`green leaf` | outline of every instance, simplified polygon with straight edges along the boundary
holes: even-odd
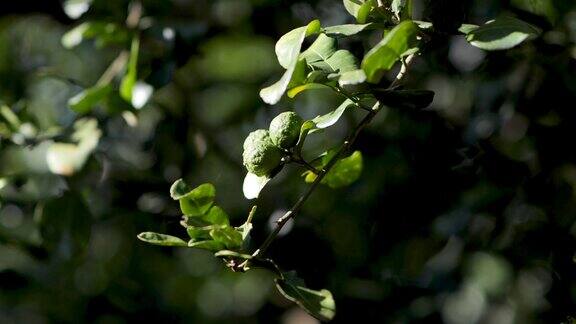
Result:
[[[327,85],[318,83],[308,83],[303,85],[295,87],[291,89],[287,92],[287,96],[290,98],[294,98],[295,97],[302,92],[309,90],[325,89],[329,89],[331,88]]]
[[[319,291],[312,290],[305,287],[302,281],[298,278],[285,274],[283,279],[275,279],[276,285],[279,291],[283,296],[299,305],[302,308],[311,315],[322,321],[328,321],[334,318],[336,308],[334,300],[332,295],[329,291],[324,289]]]
[[[361,69],[356,69],[358,70],[353,70],[345,72],[339,75],[338,82],[340,86],[353,85],[364,83],[366,80],[366,76],[365,72]]]
[[[243,239],[242,234],[231,226],[225,226],[221,227],[215,228],[210,231],[210,236],[217,242],[221,243],[229,249],[233,249],[238,248],[242,245]]]
[[[347,108],[354,104],[350,99],[346,99],[340,106],[333,111],[324,115],[318,116],[311,120],[315,124],[315,129],[323,129],[331,126],[338,122],[341,117]]]
[[[173,183],[170,189],[170,193],[171,197],[175,200],[179,200],[192,191],[192,188],[189,187],[183,179],[179,179]]]
[[[366,74],[368,82],[374,83],[378,83],[385,72],[391,69],[398,60],[405,56],[407,52],[415,47],[418,28],[414,22],[410,21],[404,21],[395,27],[373,48],[366,54],[362,62],[362,68]]]
[[[339,160],[326,175],[322,181],[322,183],[334,189],[350,185],[354,182],[360,177],[363,167],[363,160],[362,155],[360,151],[356,151],[348,157]]]
[[[364,2],[364,0],[343,0],[343,5],[344,3],[345,8],[352,16],[356,18],[358,14],[358,12],[360,8]]]
[[[374,96],[383,104],[387,106],[396,108],[419,109],[427,108],[432,102],[434,97],[434,92],[427,90],[398,90],[378,89],[374,89]]]
[[[188,247],[193,248],[195,248],[207,250],[212,252],[216,252],[225,249],[225,247],[222,243],[212,240],[196,241],[192,241],[192,240],[188,242]]]
[[[376,25],[372,23],[368,23],[366,24],[348,24],[338,25],[327,27],[322,30],[323,33],[331,37],[346,37],[355,35],[366,30],[373,29]]]
[[[372,0],[367,0],[362,4],[358,10],[356,17],[356,19],[359,24],[363,24],[366,23],[371,12],[374,7],[374,1]]]
[[[183,240],[177,237],[169,235],[156,233],[152,232],[144,232],[137,235],[138,239],[151,244],[163,246],[187,246],[188,244]]]
[[[229,221],[229,217],[223,209],[217,206],[212,206],[208,212],[208,213],[202,216],[202,219],[207,222],[214,225],[219,225],[228,226],[230,225]]]
[[[122,98],[128,102],[132,102],[132,97],[133,89],[136,83],[137,79],[137,66],[138,62],[140,41],[138,36],[135,36],[132,40],[130,53],[130,57],[128,63],[128,68],[126,73],[121,83],[120,88],[120,93]]]
[[[463,24],[459,27],[458,31],[464,34],[468,34],[479,27],[478,25],[470,24]]]
[[[272,85],[261,90],[260,93],[261,98],[267,103],[272,105],[277,103],[287,89],[298,64],[298,60],[303,42],[306,36],[317,33],[320,29],[320,22],[316,20],[306,26],[295,29],[281,37],[277,43],[275,49],[280,65],[284,67],[286,70],[281,79]]]
[[[244,180],[243,185],[243,193],[246,199],[254,199],[258,198],[260,192],[271,179],[267,176],[258,176],[251,173],[247,173]]]
[[[73,111],[80,114],[84,114],[90,112],[95,106],[101,102],[111,93],[112,89],[111,85],[106,85],[98,86],[98,85],[91,88],[84,90],[68,100],[68,104]]]
[[[480,27],[471,30],[463,29],[468,32],[466,38],[471,45],[488,51],[503,50],[512,48],[527,40],[537,37],[542,32],[538,28],[530,24],[516,18],[510,17],[502,17],[491,21]]]
[[[203,215],[212,207],[216,193],[215,187],[211,184],[207,183],[199,186],[191,191],[187,194],[178,199],[180,203],[180,207],[184,215],[189,216],[199,216]]]
[[[210,232],[212,228],[212,226],[202,227],[188,226],[186,229],[192,243],[193,242],[202,241],[211,239]]]
[[[308,65],[314,70],[320,70],[326,73],[343,73],[349,71],[356,70],[358,67],[356,58],[348,50],[337,50],[337,42],[335,38],[329,37],[323,34],[321,34],[311,46],[307,50],[302,53],[300,57],[305,60]]]

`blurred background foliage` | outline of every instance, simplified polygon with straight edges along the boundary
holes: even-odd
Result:
[[[207,181],[216,184],[219,203],[239,226],[251,206],[240,193],[244,171],[241,162],[242,140],[252,130],[265,127],[278,112],[293,109],[307,119],[337,107],[338,101],[330,92],[305,93],[294,101],[285,100],[271,109],[258,98],[258,90],[281,73],[274,54],[274,42],[284,33],[319,17],[324,26],[352,22],[340,1],[222,0],[143,0],[137,77],[131,104],[112,91],[92,109],[70,109],[68,100],[96,84],[114,60],[130,47],[131,31],[124,27],[130,6],[128,1],[83,0],[53,1],[20,0],[0,9],[0,300],[0,323],[92,322],[113,323],[160,321],[190,323],[315,323],[313,319],[278,295],[267,272],[230,273],[209,252],[152,247],[136,240],[136,234],[150,229],[181,234],[178,206],[168,196],[169,185],[181,176],[194,185]],[[357,147],[364,153],[365,167],[361,180],[345,190],[319,189],[270,252],[284,270],[296,269],[312,288],[328,288],[333,292],[339,308],[335,322],[396,323],[568,323],[576,311],[576,154],[572,141],[576,136],[576,6],[572,0],[417,1],[420,19],[433,21],[445,34],[431,38],[407,79],[409,86],[437,91],[432,107],[422,112],[387,108],[360,138]],[[511,51],[485,53],[452,32],[463,22],[481,23],[503,14],[518,16],[545,30],[539,39]],[[269,231],[271,222],[289,208],[304,188],[298,169],[290,169],[274,180],[261,196],[252,239],[260,243]],[[308,150],[317,152],[337,142],[361,116],[351,113],[337,127],[313,139]],[[86,34],[62,40],[63,35],[86,21],[100,28],[97,38]],[[358,54],[364,45],[376,43],[378,35],[347,40],[343,45]],[[121,80],[115,75],[109,80],[116,89]]]

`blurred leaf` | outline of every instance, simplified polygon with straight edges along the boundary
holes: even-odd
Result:
[[[322,181],[322,183],[328,185],[329,187],[334,189],[350,185],[357,180],[360,176],[362,172],[363,166],[363,160],[362,155],[360,151],[356,151],[348,157],[340,159],[332,168],[326,175]]]
[[[414,22],[410,21],[404,21],[395,27],[373,48],[366,54],[362,62],[362,68],[366,74],[368,82],[375,83],[379,82],[384,72],[391,69],[397,61],[401,59],[408,51],[413,49],[416,44],[416,39],[418,28]]]
[[[93,0],[65,0],[63,4],[63,9],[66,14],[67,15],[72,19],[77,19],[79,18],[86,12],[90,9],[90,5],[92,4]]]
[[[207,183],[199,186],[192,190],[188,193],[178,199],[180,203],[180,207],[184,215],[193,217],[203,215],[212,207],[216,193],[215,187],[211,184]]]
[[[338,82],[340,86],[353,85],[364,83],[366,80],[366,75],[363,69],[356,69],[358,70],[353,70],[345,72],[339,75]]]
[[[460,28],[460,30],[468,31],[466,37],[469,43],[474,46],[488,51],[503,50],[512,48],[527,40],[537,37],[542,32],[538,28],[519,19],[511,17],[502,17],[494,20],[490,21],[484,25],[474,29]]]
[[[84,90],[73,97],[69,99],[68,104],[72,110],[74,110],[76,113],[83,114],[90,112],[94,107],[105,99],[111,93],[112,89],[111,85],[104,85],[98,86],[98,85],[91,88]]]
[[[254,199],[258,198],[260,192],[271,179],[266,176],[258,176],[251,173],[247,173],[244,179],[243,186],[243,192],[246,199]]]
[[[419,109],[427,108],[432,102],[434,98],[434,92],[427,90],[397,90],[379,89],[375,89],[374,94],[377,99],[384,105],[396,108]]]
[[[537,15],[544,16],[553,24],[557,21],[558,15],[557,9],[555,7],[555,2],[552,0],[512,0],[511,2],[513,6]]]
[[[74,132],[71,137],[72,141],[76,142],[76,144],[70,143],[60,143],[56,142],[51,144],[48,148],[46,154],[46,160],[49,169],[52,173],[56,174],[69,176],[74,174],[82,168],[90,155],[97,146],[102,134],[95,119],[91,118],[83,118],[76,121],[74,125]]]
[[[85,40],[90,39],[96,39],[96,46],[104,46],[110,44],[122,44],[126,42],[128,38],[128,32],[122,27],[116,24],[108,22],[92,21],[80,24],[63,35],[61,41],[62,46],[68,49],[74,48],[80,44]]]
[[[372,0],[366,0],[360,7],[356,15],[357,23],[362,24],[366,23],[371,12],[374,7],[374,1]]]
[[[6,105],[2,105],[1,107],[0,105],[0,116],[7,124],[10,127],[12,131],[18,131],[21,125],[21,122],[17,115],[7,106]]]
[[[404,8],[406,5],[406,1],[408,0],[393,0],[391,4],[391,9],[394,14],[395,14],[399,19],[401,15],[401,12]]]
[[[140,40],[138,36],[134,36],[132,40],[130,52],[130,58],[129,58],[127,71],[121,83],[120,88],[120,93],[122,98],[128,102],[132,102],[133,90],[137,80],[137,73],[139,52]]]
[[[243,241],[242,234],[232,227],[230,226],[221,227],[215,228],[210,231],[210,235],[215,241],[220,243],[226,246],[227,248],[232,249],[239,248],[242,244]]]
[[[284,275],[284,279],[275,279],[276,285],[278,289],[283,296],[299,305],[302,308],[311,315],[323,321],[329,321],[334,317],[336,308],[334,300],[331,293],[327,290],[324,289],[319,291],[312,290],[305,287],[303,281],[294,275],[288,273]]]
[[[144,232],[137,235],[138,239],[151,244],[163,246],[188,246],[187,242],[177,237],[169,235],[156,233],[152,232]]]
[[[331,26],[323,28],[322,31],[325,34],[332,37],[346,37],[355,35],[366,30],[368,30],[376,26],[376,25],[372,23],[366,24],[347,24]]]
[[[284,74],[279,81],[272,85],[261,90],[260,93],[261,98],[267,103],[272,105],[277,103],[287,89],[297,65],[302,45],[303,42],[306,36],[317,33],[320,29],[320,22],[316,20],[310,23],[306,26],[295,29],[281,37],[277,43],[275,48],[279,63],[286,69]]]

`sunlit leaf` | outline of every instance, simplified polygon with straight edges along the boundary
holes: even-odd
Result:
[[[188,246],[187,242],[177,237],[169,235],[156,233],[152,232],[144,232],[137,235],[138,239],[151,244],[163,246]]]
[[[341,117],[347,108],[354,104],[351,100],[347,99],[337,108],[333,111],[324,115],[318,116],[311,121],[315,123],[314,124],[316,129],[323,129],[331,126],[338,122]]]
[[[510,17],[501,17],[487,23],[477,28],[459,28],[467,33],[466,37],[469,43],[474,46],[488,51],[503,50],[512,48],[527,40],[537,37],[542,32],[538,28],[530,24],[516,18]]]
[[[261,191],[265,186],[265,185],[272,179],[266,176],[258,176],[251,173],[247,173],[243,183],[243,192],[246,199],[257,199]]]
[[[366,54],[362,62],[362,68],[366,74],[368,82],[374,83],[378,83],[385,72],[391,69],[397,61],[401,59],[407,52],[415,47],[418,28],[414,22],[410,21],[404,21],[395,27],[373,48]]]
[[[281,38],[276,45],[276,52],[280,65],[284,67],[286,70],[281,79],[272,85],[261,90],[260,93],[261,98],[267,103],[272,105],[278,102],[287,89],[292,79],[292,76],[297,66],[302,44],[306,36],[317,33],[320,29],[320,22],[316,20],[306,26],[295,29],[281,37]]]

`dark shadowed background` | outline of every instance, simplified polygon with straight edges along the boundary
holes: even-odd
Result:
[[[180,177],[195,185],[209,181],[216,185],[219,203],[240,226],[252,205],[242,196],[242,141],[251,130],[265,127],[278,112],[293,109],[308,119],[337,107],[339,98],[329,92],[311,92],[269,108],[257,97],[260,87],[277,79],[281,72],[274,53],[274,42],[283,34],[318,17],[324,26],[353,22],[340,1],[220,0],[145,0],[138,74],[139,100],[128,110],[125,102],[111,100],[82,116],[68,108],[68,99],[97,81],[130,40],[112,32],[109,39],[87,40],[69,50],[62,45],[62,35],[84,21],[123,24],[128,11],[128,0],[58,1],[5,1],[0,10],[0,102],[5,105],[0,114],[0,323],[129,322],[195,323],[315,323],[314,319],[284,299],[273,288],[272,276],[264,271],[233,274],[208,252],[146,245],[135,238],[139,232],[151,230],[182,235],[178,205],[168,196],[171,183]],[[410,87],[435,90],[434,104],[423,112],[386,108],[356,143],[365,160],[363,175],[353,186],[338,190],[323,188],[316,191],[287,233],[277,240],[269,252],[284,270],[297,270],[311,288],[330,288],[337,302],[336,323],[569,323],[576,310],[576,5],[572,0],[450,1],[418,1],[419,19],[433,21],[443,33],[431,38],[405,80]],[[509,51],[487,53],[471,46],[455,31],[462,22],[481,24],[500,15],[516,15],[544,30],[540,38]],[[252,240],[260,244],[270,230],[270,220],[288,209],[305,188],[298,169],[288,168],[262,192]],[[312,152],[337,143],[363,115],[350,111],[337,127],[314,138],[307,149]],[[378,42],[378,35],[350,39],[342,44],[358,55],[364,46]],[[67,145],[74,138],[84,149]]]

